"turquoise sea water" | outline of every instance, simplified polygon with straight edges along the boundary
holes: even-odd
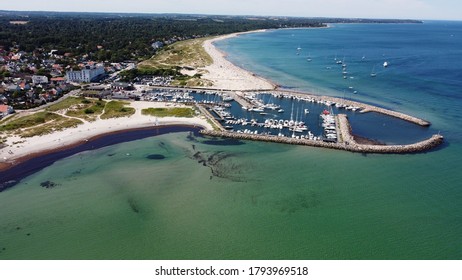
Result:
[[[433,122],[431,131],[441,131],[447,143],[440,149],[426,153],[407,155],[366,155],[307,147],[301,147],[267,143],[220,140],[214,141],[182,132],[148,138],[81,153],[62,160],[22,180],[20,184],[0,194],[0,259],[462,259],[462,175],[459,170],[462,165],[462,131],[460,115],[462,79],[462,22],[429,22],[417,25],[338,25],[328,29],[308,29],[280,30],[246,35],[218,43],[235,63],[284,86],[368,102],[421,117]],[[368,125],[364,119],[358,118],[355,128],[364,134],[371,133],[379,139],[383,120]],[[340,67],[333,62],[336,55],[347,63],[348,77],[344,80]],[[55,183],[53,189],[40,186],[46,180]],[[389,61],[390,67],[382,68],[383,61]],[[372,70],[378,73],[376,78],[369,77]]]

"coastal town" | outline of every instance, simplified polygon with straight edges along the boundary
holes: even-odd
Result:
[[[239,35],[235,34],[204,40],[201,46],[212,59],[213,63],[192,69],[194,74],[200,72],[205,80],[212,82],[210,87],[189,87],[175,85],[175,76],[167,75],[142,75],[125,82],[122,74],[138,67],[134,62],[118,63],[98,62],[81,59],[77,65],[71,66],[65,63],[66,56],[49,53],[41,55],[2,50],[2,82],[0,90],[1,115],[6,125],[17,116],[29,115],[28,111],[40,110],[69,97],[88,98],[103,101],[120,100],[128,108],[136,108],[136,114],[111,120],[100,120],[101,116],[94,115],[94,109],[85,109],[83,118],[79,119],[82,124],[45,135],[37,135],[27,139],[3,132],[1,154],[2,162],[8,165],[25,155],[51,149],[85,140],[98,134],[132,128],[181,123],[202,127],[202,134],[214,137],[224,137],[311,146],[365,153],[406,153],[424,151],[439,145],[443,140],[442,135],[434,135],[426,140],[408,145],[378,145],[370,142],[358,143],[353,135],[348,119],[348,114],[359,114],[374,112],[411,122],[419,126],[430,126],[429,122],[405,114],[342,98],[315,95],[304,92],[297,92],[279,89],[272,83],[230,63],[220,51],[214,46],[214,42]],[[169,119],[145,116],[141,114],[142,109],[165,107],[190,107],[197,113],[194,119],[177,118]],[[69,118],[69,108],[61,115]],[[128,110],[122,108],[121,112]]]

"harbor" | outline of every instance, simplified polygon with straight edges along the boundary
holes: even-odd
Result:
[[[202,130],[199,132],[206,136],[232,138],[244,140],[259,141],[309,146],[316,147],[340,150],[359,153],[397,154],[416,153],[433,149],[443,143],[444,138],[440,135],[434,135],[428,139],[417,143],[406,145],[376,145],[358,144],[354,139],[350,132],[350,128],[347,120],[344,115],[340,115],[338,118],[340,125],[340,133],[341,140],[336,142],[319,141],[305,138],[297,138],[283,137],[275,135],[266,135],[247,133],[240,133],[225,131]]]
[[[424,139],[418,139],[412,143],[385,144],[357,143],[348,117],[355,117],[373,112],[382,115],[401,120],[419,127],[425,128],[431,126],[428,121],[399,112],[389,110],[343,98],[324,96],[319,96],[306,93],[286,90],[244,91],[227,91],[196,89],[158,89],[141,97],[145,100],[181,103],[196,106],[213,124],[214,130],[201,130],[202,134],[215,137],[225,137],[250,140],[302,145],[365,153],[413,153],[429,150],[443,143],[443,136],[434,134]]]

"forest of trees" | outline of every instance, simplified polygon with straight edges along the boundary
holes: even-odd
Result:
[[[297,27],[313,27],[324,26],[320,21],[311,19],[293,18],[256,18],[250,19],[243,17],[211,16],[170,15],[120,14],[64,13],[19,12],[0,12],[0,45],[6,49],[12,46],[19,46],[19,50],[31,52],[38,48],[48,51],[54,49],[58,50],[57,54],[71,53],[77,55],[90,54],[95,59],[102,61],[107,60],[116,62],[150,57],[155,50],[150,45],[156,41],[164,41],[174,38],[191,38],[199,36],[224,34],[266,28]],[[27,24],[11,24],[12,21],[27,21]]]
[[[33,12],[22,12],[0,11],[0,45],[7,49],[13,46],[19,46],[19,50],[29,52],[39,49],[47,51],[54,49],[58,50],[57,54],[70,53],[75,56],[89,54],[91,59],[116,62],[127,60],[138,60],[150,57],[155,52],[151,45],[154,41],[163,41],[175,38],[183,39],[209,35],[216,35],[260,29],[266,29],[292,27],[322,27],[328,22],[376,22],[368,20],[306,18],[266,17],[216,16],[161,14],[129,14],[83,13]],[[27,24],[11,24],[15,21],[25,21]]]

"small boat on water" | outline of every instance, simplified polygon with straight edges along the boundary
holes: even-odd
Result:
[[[370,75],[372,77],[376,77],[377,75],[375,72],[375,64]]]
[[[389,66],[388,62],[386,60],[383,64],[383,68],[384,66],[385,68]]]
[[[233,101],[234,99],[232,96],[225,94],[224,93],[222,97],[223,101],[228,102]]]
[[[262,112],[265,110],[261,107],[254,107],[250,109],[249,110],[249,111],[258,112]]]
[[[307,114],[309,114],[309,110],[308,109],[304,109],[304,113]]]

